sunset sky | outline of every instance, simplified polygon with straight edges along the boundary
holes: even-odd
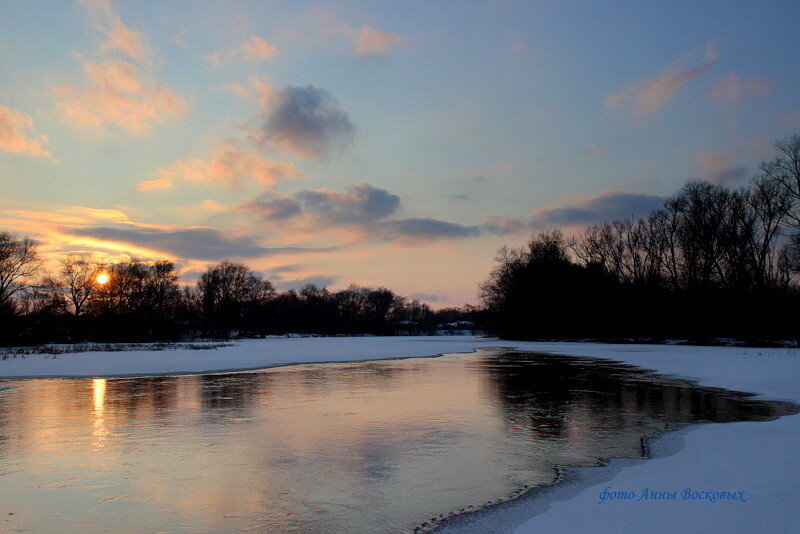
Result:
[[[219,1],[1,1],[0,6],[0,228],[32,236],[49,259],[74,252],[113,262],[131,257],[174,260],[189,283],[209,264],[226,258],[245,262],[284,290],[310,281],[336,290],[351,283],[388,287],[440,307],[475,302],[478,283],[486,277],[498,246],[522,244],[532,231],[558,226],[572,231],[594,222],[647,213],[693,177],[734,186],[744,183],[772,153],[773,141],[800,130],[799,2],[696,2],[430,1],[319,2]]]

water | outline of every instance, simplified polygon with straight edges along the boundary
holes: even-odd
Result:
[[[642,437],[658,433],[675,424],[770,419],[794,411],[794,406],[758,401],[741,394],[704,388],[653,375],[632,367],[584,358],[482,350],[474,354],[348,364],[305,365],[234,374],[113,379],[0,381],[0,530],[108,532],[403,532],[433,525],[436,518],[511,497],[525,487],[553,483],[558,465],[593,465],[599,458],[642,456]]]

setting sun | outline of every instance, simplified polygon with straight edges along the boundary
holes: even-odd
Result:
[[[98,274],[95,280],[100,285],[104,285],[108,283],[110,279],[108,273],[103,272],[105,273],[102,273]]]

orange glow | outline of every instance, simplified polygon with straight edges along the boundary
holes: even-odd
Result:
[[[110,277],[108,273],[103,272],[99,274],[98,274],[95,280],[100,285],[104,285],[108,283],[110,279]]]

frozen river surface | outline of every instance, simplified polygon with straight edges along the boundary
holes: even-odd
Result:
[[[744,395],[697,386],[605,360],[483,348],[476,353],[354,363],[308,364],[239,373],[110,379],[0,380],[0,531],[179,532],[269,531],[274,532],[406,532],[433,527],[442,517],[512,497],[526,487],[549,484],[557,477],[557,466],[596,464],[600,458],[642,456],[642,439],[677,424],[766,420],[795,411],[790,404],[760,401]]]

